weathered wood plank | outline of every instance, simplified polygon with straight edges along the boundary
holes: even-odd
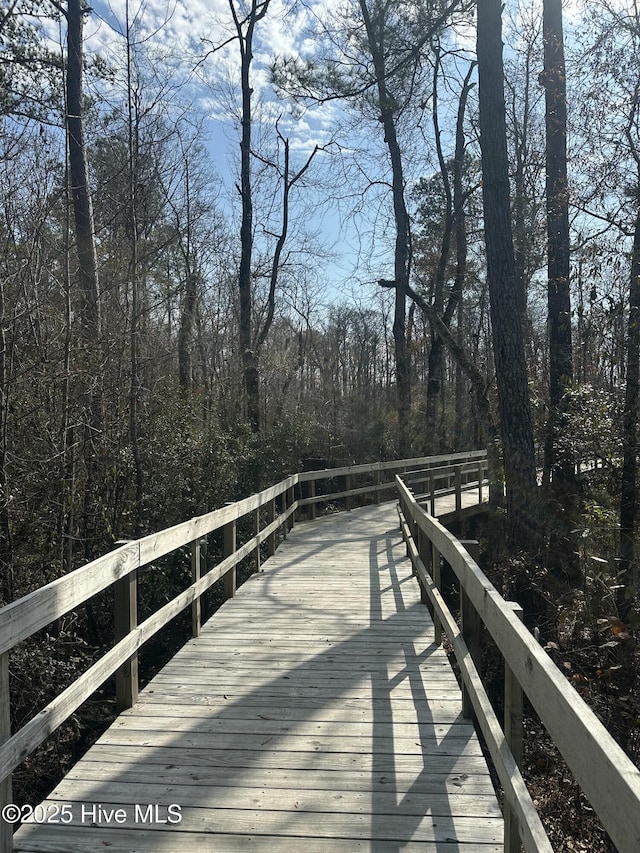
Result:
[[[431,775],[481,774],[487,772],[486,760],[476,755],[434,755],[425,766],[424,754],[420,753],[394,755],[390,752],[375,756],[371,753],[333,753],[325,754],[318,751],[304,752],[300,751],[280,752],[273,750],[260,750],[255,753],[242,749],[209,748],[174,746],[146,747],[134,744],[130,746],[98,743],[92,747],[89,753],[92,759],[101,763],[127,761],[152,765],[188,766],[198,768],[215,766],[224,767],[230,772],[235,769],[245,778],[247,771],[270,768],[293,769],[303,772],[346,770],[365,773],[402,774],[420,774],[427,772]]]
[[[335,695],[331,696],[316,695],[300,697],[294,697],[285,693],[274,693],[261,696],[252,695],[236,696],[230,693],[218,693],[214,694],[203,689],[198,692],[165,692],[149,695],[145,702],[140,701],[141,713],[147,705],[154,706],[154,701],[169,702],[178,707],[197,703],[213,710],[222,706],[239,713],[248,708],[263,710],[268,714],[271,708],[275,713],[284,708],[308,709],[325,707],[331,703],[339,702],[345,706],[357,708],[372,708],[377,719],[382,719],[381,715],[390,704],[388,694],[377,697]],[[399,715],[404,714],[410,716],[429,712],[425,704],[412,697],[397,698],[392,702]],[[439,697],[438,686],[434,689],[429,688],[429,696]],[[448,695],[453,698],[453,692]]]
[[[20,642],[93,596],[97,594],[140,565],[138,542],[131,542],[88,564],[92,568],[87,572],[88,566],[82,567],[70,573],[2,608],[0,624],[0,653],[7,651]]]
[[[410,549],[418,575],[432,602],[441,620],[454,651],[481,728],[505,793],[505,797],[510,803],[527,850],[543,853],[552,853],[552,849],[525,783],[509,749],[466,643],[440,592],[429,575],[416,550],[415,543],[411,542]]]
[[[365,474],[374,472],[412,470],[421,469],[427,466],[441,466],[447,463],[452,464],[486,458],[486,451],[471,451],[427,457],[422,457],[384,462],[377,462],[351,466],[347,466],[300,473],[298,477],[298,482],[307,482],[311,480],[324,479],[343,476],[349,473],[356,474]]]
[[[236,787],[269,788],[292,788],[295,784],[295,790],[311,790],[352,791],[360,793],[382,792],[411,793],[425,795],[446,793],[452,795],[451,808],[455,808],[453,801],[456,797],[493,794],[488,769],[482,774],[458,774],[394,773],[390,776],[347,770],[316,771],[305,775],[289,770],[273,768],[257,768],[251,773],[239,778],[229,774],[226,767],[208,766],[196,769],[183,765],[164,766],[156,764],[113,762],[97,762],[84,758],[73,767],[65,779],[65,791],[67,781],[118,782],[122,785],[147,784],[151,778],[157,784],[172,786],[190,786],[221,787],[233,792]]]
[[[633,851],[640,849],[640,772],[513,612],[462,546],[438,521],[422,514],[406,488],[400,484],[401,499],[409,514],[436,546],[453,569],[516,678],[522,687],[618,849]]]
[[[0,744],[5,742],[11,737],[10,687],[9,653],[0,654]],[[13,802],[12,787],[12,776],[8,773],[4,778],[0,778],[0,810]],[[0,833],[0,853],[11,853],[12,848],[10,832]]]
[[[416,736],[409,738],[395,738],[388,735],[371,736],[334,736],[319,734],[310,736],[291,734],[272,734],[261,732],[257,734],[226,733],[224,737],[224,749],[235,750],[245,750],[254,755],[261,751],[284,753],[291,752],[321,753],[325,755],[336,753],[379,756],[386,755],[421,755],[427,760],[432,757],[447,756],[482,756],[482,751],[475,737],[471,741],[466,738],[448,738],[438,742],[436,737]],[[98,745],[146,746],[159,747],[166,746],[176,749],[188,748],[213,749],[221,747],[221,739],[217,734],[198,731],[147,731],[131,729],[120,729],[112,727],[96,741]]]
[[[338,720],[355,716],[364,720],[375,720],[382,723],[391,718],[401,721],[415,722],[419,719],[428,721],[439,716],[438,710],[432,710],[439,697],[436,690],[432,700],[430,691],[429,697],[410,700],[399,700],[389,704],[388,699],[347,698],[341,697],[339,702],[328,703],[325,699],[318,697],[292,698],[286,695],[262,697],[252,696],[243,697],[242,702],[234,702],[227,699],[214,697],[202,691],[198,695],[150,693],[144,702],[139,702],[140,712],[154,714],[157,707],[165,707],[167,702],[180,713],[191,714],[194,707],[210,713],[229,715],[250,719],[289,719],[311,718],[315,715]],[[446,695],[449,707],[456,703],[460,710],[460,694],[452,691]],[[337,706],[345,711],[343,715],[333,708]]]
[[[425,792],[409,791],[399,797],[392,784],[391,790],[343,790],[336,785],[323,788],[279,787],[270,783],[263,788],[239,786],[235,787],[180,784],[168,784],[148,780],[133,787],[126,787],[119,781],[111,782],[101,779],[93,781],[66,779],[60,794],[53,792],[47,800],[79,803],[91,801],[99,787],[100,803],[156,803],[160,804],[185,803],[207,809],[286,811],[367,815],[371,815],[372,795],[375,795],[375,805],[380,814],[413,816],[422,818],[425,813]],[[476,793],[472,796],[450,796],[455,787],[450,784],[449,791],[432,783],[428,803],[429,813],[433,816],[480,817],[501,818],[501,813],[493,792]]]
[[[376,676],[381,673],[387,675],[389,680],[400,678],[406,673],[406,660],[379,655],[358,656],[327,653],[310,657],[306,663],[296,652],[276,651],[261,654],[254,660],[249,661],[232,651],[230,658],[221,658],[220,653],[229,651],[229,647],[215,647],[211,652],[200,651],[196,658],[181,658],[180,664],[187,676],[189,670],[201,672],[206,669],[213,676],[216,672],[222,675],[235,673],[249,677],[254,673],[271,673],[274,678],[278,674],[304,666],[305,673],[334,673],[338,676],[342,673],[351,673],[357,677],[359,673]],[[416,663],[428,664],[435,672],[447,670],[448,662],[432,662],[428,655],[415,655]]]
[[[277,719],[267,720],[260,718],[260,734],[277,735],[288,733],[297,737],[321,735],[339,739],[356,737],[361,738],[380,737],[375,732],[377,728],[385,732],[386,737],[426,741],[430,739],[456,738],[471,739],[474,734],[473,726],[463,720],[450,724],[427,722],[410,722],[400,723],[392,719],[383,725],[379,720],[370,722],[352,721],[316,720],[284,721]],[[255,718],[250,720],[227,717],[205,716],[198,718],[179,716],[158,718],[154,716],[138,714],[127,718],[119,718],[110,729],[140,732],[156,732],[160,724],[166,732],[205,733],[231,735],[252,735],[255,731]]]
[[[301,853],[300,838],[287,838],[280,835],[248,835],[243,832],[231,834],[221,833],[180,833],[177,838],[172,834],[151,830],[139,829],[134,837],[136,853],[194,853],[244,853],[249,850],[258,853]],[[85,827],[49,827],[50,840],[42,842],[35,827],[26,827],[15,849],[16,853],[87,853],[87,832]],[[304,853],[388,853],[398,853],[398,841],[360,839],[320,838],[304,838]],[[409,841],[402,844],[402,853],[498,853],[502,853],[502,844],[474,842],[464,849],[457,840],[440,841]],[[111,828],[100,827],[92,830],[91,850],[107,850],[111,853],[131,853],[131,844],[128,833]]]
[[[231,707],[226,699],[217,704],[211,701],[177,705],[162,702],[159,695],[157,703],[148,703],[144,709],[143,719],[155,719],[158,727],[163,725],[161,718],[179,715],[181,719],[212,719],[246,720],[254,722],[258,720],[295,721],[307,722],[360,723],[417,723],[426,724],[434,722],[453,724],[461,723],[467,724],[460,711],[460,696],[451,690],[451,699],[433,699],[393,706],[380,702],[375,705],[361,700],[327,705],[316,700],[311,700],[304,703],[290,703],[266,708],[265,703],[253,704],[246,702]],[[143,709],[135,709],[132,713],[137,714]],[[128,717],[127,712],[120,717]]]
[[[37,851],[112,849],[167,851],[279,851],[353,851],[418,850],[422,853],[492,853],[500,848],[503,826],[485,761],[472,728],[460,716],[460,692],[443,651],[432,644],[432,627],[402,549],[390,506],[353,510],[351,522],[319,520],[316,527],[298,525],[285,544],[239,592],[141,692],[137,705],[122,715],[51,795],[51,802],[133,808],[136,802],[182,805],[180,826],[135,824],[135,813],[124,826],[21,827],[15,849]]]
[[[215,809],[215,825],[223,831],[256,834],[280,834],[282,837],[371,839],[371,814],[328,812],[299,812],[291,802],[291,810],[286,812],[286,821],[278,810]],[[443,841],[455,839],[460,843],[476,842],[495,843],[501,838],[503,827],[501,819],[486,817],[482,819],[451,815],[436,816],[429,814],[406,820],[404,815],[381,813],[376,824],[376,838],[383,840]],[[179,833],[212,831],[210,809],[187,806],[182,807]],[[127,813],[123,822],[133,834],[145,825],[136,818],[133,804],[117,802],[95,805],[95,814],[100,807],[106,811],[121,807]],[[71,826],[86,825],[90,817],[83,820],[80,809],[72,809],[73,819]],[[153,825],[165,832],[172,832],[173,824]],[[85,809],[91,809],[90,804],[85,804]],[[131,840],[135,845],[135,834]]]
[[[160,532],[126,544],[3,608],[0,626],[0,653],[9,650],[18,643],[100,592],[134,569],[152,562],[178,548],[182,547],[263,506],[267,506],[277,497],[293,489],[298,483],[350,474],[399,470],[418,467],[423,464],[431,464],[428,457],[414,460],[403,460],[293,475],[275,485],[236,503],[193,518]],[[482,458],[482,452],[438,457],[441,462],[457,462]],[[288,509],[287,518],[293,515],[298,505],[297,501]],[[270,525],[264,539],[271,541],[273,531]],[[280,517],[276,522],[281,525],[286,518]],[[384,487],[394,488],[392,481]]]

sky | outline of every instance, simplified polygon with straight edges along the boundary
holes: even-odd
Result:
[[[313,57],[316,45],[305,36],[305,29],[314,14],[331,13],[331,4],[341,5],[339,0],[308,0],[291,8],[281,0],[271,0],[269,11],[257,27],[252,76],[255,100],[261,100],[263,113],[272,124],[278,118],[281,132],[289,138],[295,167],[299,168],[316,145],[329,146],[338,127],[337,137],[343,151],[354,156],[339,159],[335,152],[317,156],[308,175],[320,179],[325,185],[313,195],[301,190],[292,212],[305,220],[311,232],[321,233],[324,241],[324,259],[317,260],[321,278],[326,279],[330,298],[383,277],[392,278],[389,190],[378,182],[360,196],[349,197],[348,183],[337,160],[353,176],[358,170],[362,188],[368,179],[380,179],[375,155],[387,156],[381,137],[372,141],[370,126],[365,128],[368,139],[357,125],[346,131],[352,117],[337,101],[303,111],[275,97],[270,86],[270,66],[274,56]],[[195,112],[205,115],[204,139],[224,188],[220,201],[224,211],[237,217],[238,104],[232,100],[238,91],[238,49],[235,41],[223,46],[234,34],[228,0],[93,0],[85,29],[86,49],[100,53],[113,66],[122,68],[128,18],[135,43],[152,56],[155,68],[171,67],[171,81],[176,105],[192,102]],[[435,170],[435,159],[425,136],[419,169],[421,175]],[[564,4],[567,24],[579,16],[581,0],[570,0]],[[470,29],[458,36],[460,46],[472,51],[476,34]],[[337,197],[331,204],[320,205],[321,194]],[[372,248],[371,235],[375,234],[376,253]],[[513,12],[516,3],[510,2],[508,11]]]
[[[227,0],[132,0],[129,4],[124,0],[95,0],[85,33],[87,48],[99,51],[106,58],[116,64],[121,61],[128,12],[135,41],[173,67],[182,87],[181,97],[192,97],[208,116],[211,131],[216,132],[216,123],[229,127],[232,123],[232,107],[226,103],[225,93],[230,81],[238,82],[238,50],[236,42],[223,46],[234,34]],[[252,73],[253,99],[267,98],[266,111],[281,117],[283,132],[291,136],[292,149],[308,154],[316,144],[326,144],[330,137],[329,126],[337,108],[330,105],[321,110],[305,111],[304,115],[294,114],[293,107],[275,99],[270,88],[270,66],[275,55],[300,56],[303,50],[308,54],[312,47],[309,42],[294,35],[302,30],[310,13],[305,8],[288,14],[281,0],[271,0],[268,15],[257,25]]]
[[[391,277],[388,239],[378,236],[379,263],[373,263],[369,235],[380,221],[381,195],[389,195],[385,187],[368,192],[366,199],[348,198],[332,139],[336,125],[341,127],[339,142],[343,151],[361,146],[372,152],[371,143],[362,141],[358,130],[346,132],[348,119],[338,102],[302,110],[275,97],[270,88],[270,65],[275,55],[310,56],[315,46],[301,35],[314,7],[328,7],[328,0],[319,0],[288,14],[281,0],[272,0],[269,12],[257,27],[252,76],[255,100],[262,99],[262,110],[268,120],[278,119],[281,132],[289,138],[294,168],[300,168],[315,146],[330,146],[331,153],[317,155],[307,176],[322,182],[324,194],[343,196],[331,204],[320,204],[320,191],[310,197],[302,188],[297,197],[299,215],[305,219],[310,231],[321,235],[325,246],[324,259],[317,260],[320,280],[326,280],[330,299],[381,277]],[[233,35],[228,0],[148,0],[142,3],[132,0],[127,8],[135,39],[174,67],[174,81],[180,84],[175,100],[192,99],[207,118],[204,129],[215,168],[227,188],[221,205],[237,209],[236,179],[238,164],[237,106],[229,102],[230,80],[238,81],[238,49],[236,43],[212,52]],[[95,0],[85,28],[86,49],[96,51],[115,66],[122,65],[127,15],[126,0]],[[359,161],[361,179],[374,174],[374,163],[363,156]],[[357,217],[350,216],[350,206],[361,206]],[[333,183],[327,176],[336,169]]]

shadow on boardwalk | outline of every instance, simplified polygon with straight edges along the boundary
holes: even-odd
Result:
[[[138,706],[120,717],[54,791],[47,804],[71,803],[72,825],[25,825],[16,836],[16,851],[190,851],[224,853],[251,849],[263,853],[335,853],[417,851],[421,853],[492,853],[501,849],[502,821],[483,758],[471,726],[461,718],[458,688],[443,651],[433,644],[433,628],[411,573],[395,524],[395,512],[389,505],[362,509],[297,527],[273,558],[206,625],[200,638],[187,644],[141,694]],[[180,823],[148,822],[140,818],[169,819],[168,804],[180,805]],[[121,824],[115,818],[116,808],[123,808]]]

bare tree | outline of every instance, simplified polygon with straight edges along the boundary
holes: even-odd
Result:
[[[87,151],[84,133],[83,104],[83,31],[84,17],[90,11],[83,0],[68,0],[66,15],[67,20],[66,118],[68,153],[78,266],[78,278],[82,300],[80,315],[85,382],[83,392],[88,399],[89,419],[84,423],[83,438],[83,453],[86,465],[87,479],[83,496],[83,519],[86,555],[91,556],[91,542],[99,541],[104,523],[96,486],[99,476],[99,449],[103,439],[104,422],[102,381],[100,292],[95,237],[94,215],[90,190]]]
[[[589,146],[589,169],[581,203],[603,232],[612,230],[614,280],[618,297],[607,293],[609,332],[594,335],[598,305],[596,279],[603,274],[605,262],[602,257],[603,239],[584,251],[578,269],[580,304],[578,308],[580,327],[584,335],[596,340],[596,348],[588,341],[582,342],[582,361],[592,374],[599,361],[608,362],[611,386],[618,386],[625,379],[621,440],[619,569],[622,582],[619,587],[618,604],[621,614],[627,614],[640,589],[640,564],[637,551],[638,481],[638,426],[640,391],[640,143],[640,77],[637,72],[640,49],[640,14],[636,3],[615,3],[599,0],[582,47],[581,61],[588,69],[590,92],[579,105],[584,144]],[[620,239],[630,244],[628,293],[620,292]],[[583,277],[590,295],[592,317],[588,317],[583,304]],[[626,333],[622,330],[623,309],[628,297]],[[595,119],[598,123],[598,135],[591,134]],[[615,342],[615,347],[609,346],[609,339]]]
[[[465,4],[460,0],[440,3],[427,0],[420,4],[419,14],[401,4],[391,4],[377,0],[358,0],[354,9],[347,8],[339,26],[329,24],[320,29],[319,38],[327,42],[327,53],[322,62],[309,62],[306,67],[295,61],[283,60],[276,68],[276,79],[280,86],[298,98],[320,101],[343,99],[375,119],[381,130],[387,154],[394,227],[393,278],[395,293],[393,329],[398,427],[398,453],[403,456],[411,451],[411,362],[406,333],[407,298],[411,266],[411,225],[407,208],[405,166],[400,130],[400,120],[410,107],[415,105],[415,99],[424,82],[423,65],[433,39],[443,32],[452,15]]]
[[[501,435],[507,499],[507,533],[510,543],[524,547],[535,547],[539,542],[539,520],[535,508],[537,501],[537,486],[533,432],[525,357],[512,232],[506,130],[502,39],[501,0],[477,0],[477,52],[479,84],[480,138],[482,155],[484,219],[486,254]]]
[[[70,172],[79,272],[79,280],[83,302],[82,314],[83,320],[82,328],[85,339],[91,345],[100,340],[100,295],[94,232],[93,208],[89,185],[87,151],[84,135],[83,106],[83,33],[84,17],[89,11],[83,0],[69,0],[67,10],[68,38],[68,53],[66,77],[66,98],[68,141]]]
[[[260,424],[259,380],[258,361],[253,345],[252,332],[253,290],[252,279],[253,227],[253,203],[251,169],[252,149],[252,126],[253,122],[251,69],[253,57],[253,42],[256,25],[266,16],[271,0],[251,0],[243,14],[233,0],[228,0],[236,31],[241,67],[241,135],[240,146],[241,154],[240,191],[242,206],[241,228],[240,233],[241,251],[238,282],[240,305],[239,339],[243,371],[243,378],[247,404],[247,417],[252,429],[258,431]]]
[[[434,307],[440,314],[445,325],[449,327],[462,300],[467,264],[467,237],[465,205],[469,193],[464,190],[465,155],[467,142],[464,127],[464,121],[468,98],[473,85],[471,79],[476,63],[470,64],[462,86],[458,103],[455,138],[455,151],[451,170],[444,156],[438,112],[438,80],[441,58],[438,50],[434,65],[433,102],[432,110],[437,154],[440,167],[440,178],[444,187],[445,201],[440,252],[433,278],[432,292],[434,296]],[[438,400],[443,391],[441,379],[445,342],[433,329],[428,361],[427,395],[425,417],[427,440],[434,442],[429,449],[435,452],[439,451],[437,419],[437,408]],[[454,281],[444,305],[445,280],[453,243],[455,244],[456,258]]]
[[[579,572],[572,535],[577,523],[577,486],[575,460],[569,442],[558,443],[559,434],[567,427],[568,407],[573,381],[573,353],[571,323],[569,205],[567,162],[567,113],[562,11],[562,0],[544,0],[543,9],[544,70],[541,78],[545,89],[546,117],[546,183],[548,267],[549,384],[550,390],[549,413],[545,450],[545,466],[551,473],[551,501],[549,518],[551,537],[549,554],[550,568],[572,580],[578,580]]]

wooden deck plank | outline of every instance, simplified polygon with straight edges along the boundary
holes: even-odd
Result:
[[[371,810],[364,814],[332,812],[326,809],[321,812],[298,811],[295,807],[295,801],[287,803],[287,809],[223,809],[205,801],[203,807],[182,806],[179,834],[211,832],[212,824],[225,828],[227,833],[265,834],[299,838],[302,850],[305,838],[328,838],[371,839]],[[473,816],[433,815],[428,807],[422,815],[402,815],[396,809],[390,814],[378,812],[380,819],[375,837],[382,840],[455,841],[461,844],[474,842],[495,843],[500,839],[503,827],[501,818]],[[119,825],[125,826],[131,834],[147,824],[141,820],[146,810],[146,804],[136,819],[136,809],[131,803],[105,802],[101,799],[98,804],[86,804],[83,811],[75,809],[72,826],[92,826],[120,819],[109,814],[121,809],[126,813]],[[173,832],[175,824],[167,824],[168,804],[159,810],[149,822],[157,828],[169,833]],[[141,793],[142,802],[146,803],[144,789]],[[52,801],[45,801],[43,809],[50,805]],[[135,846],[135,834],[129,840]]]
[[[370,839],[305,838],[303,848],[299,837],[289,838],[279,835],[256,835],[215,833],[181,833],[178,839],[174,833],[140,829],[135,834],[135,853],[243,853],[250,851],[260,853],[301,853],[302,848],[307,853],[370,853],[372,848]],[[94,831],[96,839],[94,847],[87,848],[87,834],[84,827],[55,827],[51,826],[47,838],[43,842],[42,835],[30,827],[24,831],[20,849],[23,853],[88,853],[88,849],[106,851],[113,853],[132,853],[132,847],[128,835],[116,829],[99,828]],[[458,840],[446,841],[416,841],[402,842],[401,853],[460,853],[461,848]],[[503,843],[484,843],[477,841],[471,849],[476,853],[503,853]],[[376,840],[374,853],[398,853],[400,848],[397,841]]]
[[[238,787],[271,788],[290,788],[295,782],[296,790],[312,790],[323,789],[363,793],[376,791],[388,794],[390,780],[387,775],[335,769],[327,771],[317,770],[306,776],[291,770],[272,768],[257,768],[244,778],[231,778],[224,767],[208,766],[196,769],[182,765],[166,769],[159,765],[150,765],[139,762],[98,762],[85,758],[76,764],[67,776],[68,781],[120,782],[126,785],[146,784],[152,778],[156,784],[193,786],[222,787],[231,791]],[[485,773],[476,774],[422,775],[418,778],[413,774],[396,772],[393,776],[393,787],[396,793],[453,794],[457,796],[472,795],[486,795],[487,776],[488,770],[484,767]]]
[[[248,772],[256,768],[294,769],[305,773],[320,770],[347,770],[371,774],[379,772],[385,774],[406,773],[418,778],[423,774],[448,775],[471,774],[486,774],[488,780],[488,771],[484,757],[448,755],[432,756],[428,761],[417,751],[413,754],[332,753],[326,754],[320,752],[261,750],[254,753],[247,750],[189,748],[181,747],[149,747],[98,744],[92,747],[89,753],[93,760],[105,763],[126,761],[174,767],[189,766],[195,768],[218,766],[238,770],[238,778],[246,778]],[[63,781],[56,789],[56,796],[62,789]],[[233,777],[229,775],[231,785]]]
[[[231,717],[195,717],[142,716],[138,714],[132,718],[131,724],[126,720],[118,719],[110,728],[115,731],[124,730],[142,732],[155,732],[160,728],[173,732],[192,732],[218,735],[222,732],[226,735],[236,734],[245,737],[254,736],[256,720]],[[297,721],[284,721],[280,718],[266,718],[262,716],[259,721],[261,734],[288,734],[299,738],[320,736],[342,738],[371,738],[375,736],[375,722],[335,720],[312,721],[308,719]],[[451,723],[409,722],[401,723],[390,718],[386,736],[398,741],[410,739],[415,740],[416,735],[422,740],[442,739],[448,737],[469,740],[473,738],[473,725],[458,718]]]
[[[422,817],[427,810],[431,815],[475,816],[500,818],[501,814],[495,798],[481,793],[452,799],[450,791],[438,789],[428,792],[405,792],[400,800],[395,792],[378,791],[346,790],[335,786],[311,789],[276,787],[271,784],[261,787],[240,787],[212,786],[203,793],[203,786],[189,785],[183,782],[176,784],[165,784],[148,780],[133,787],[124,787],[120,781],[111,782],[96,780],[67,780],[66,788],[67,796],[73,796],[73,802],[91,802],[98,786],[102,804],[115,803],[136,804],[142,798],[147,802],[170,803],[197,800],[199,808],[312,812],[321,813],[370,814],[373,793],[380,813]]]
[[[413,755],[417,749],[422,751],[425,762],[434,756],[464,756],[483,755],[476,739],[452,737],[447,733],[440,742],[434,737],[424,737],[417,733],[411,738],[395,738],[388,735],[375,736],[326,736],[322,735],[304,736],[261,732],[257,734],[226,733],[224,737],[225,748],[243,750],[254,754],[264,749],[270,752],[276,746],[278,753],[294,752],[331,754],[336,753],[345,754],[356,753],[360,755],[370,754],[374,757],[387,754],[394,755]],[[116,729],[112,726],[97,742],[101,745],[129,746],[136,745],[155,747],[160,746],[170,746],[175,749],[195,748],[214,749],[220,744],[220,736],[216,733],[207,733],[191,728],[188,732],[129,729]]]
[[[281,725],[290,721],[346,723],[384,723],[403,724],[454,723],[467,722],[460,713],[460,696],[453,696],[450,700],[435,699],[417,709],[413,703],[408,709],[381,707],[375,708],[373,703],[361,702],[343,703],[331,706],[311,700],[303,705],[281,705],[275,713],[269,714],[260,706],[256,707],[245,703],[240,707],[229,708],[227,702],[217,703],[185,704],[147,703],[144,719],[153,719],[158,727],[164,726],[161,718],[179,715],[181,719],[206,719],[215,724],[216,720],[244,723],[246,721],[255,726],[256,721],[278,721]]]
[[[460,715],[460,692],[443,650],[433,644],[433,628],[402,547],[394,507],[382,504],[297,526],[260,573],[249,580],[143,690],[135,707],[121,715],[52,793],[44,806],[70,806],[71,826],[25,824],[16,834],[15,851],[50,853],[102,850],[167,851],[293,853],[416,851],[423,853],[493,853],[501,849],[502,821],[484,758],[472,728]],[[160,816],[170,803],[181,805],[180,824],[137,821],[136,804],[158,806]],[[106,821],[97,804],[109,814],[122,807],[123,824]]]

